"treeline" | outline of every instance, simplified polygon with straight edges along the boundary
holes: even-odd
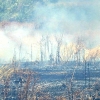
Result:
[[[0,0],[0,21],[17,21],[21,22],[28,21],[33,21],[30,19],[34,19],[31,17],[34,17],[34,6],[36,2],[38,2],[42,3],[42,0]]]
[[[46,5],[46,3],[50,2],[51,3],[59,1],[57,0],[47,0],[49,1],[45,0],[0,0],[0,21],[12,21],[27,22],[34,21],[35,20],[34,15],[34,6],[38,4],[37,3],[42,5]]]

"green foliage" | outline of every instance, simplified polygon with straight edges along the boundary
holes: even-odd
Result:
[[[30,17],[33,16],[34,8],[34,2],[35,4],[34,0],[0,0],[0,21],[29,21]]]

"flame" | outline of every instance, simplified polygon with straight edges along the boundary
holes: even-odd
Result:
[[[85,50],[85,59],[87,60],[94,59],[98,59],[100,56],[100,46],[87,50]]]

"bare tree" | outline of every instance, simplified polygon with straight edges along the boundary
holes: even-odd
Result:
[[[63,35],[62,35],[59,37],[55,36],[56,42],[57,42],[57,46],[56,59],[56,64],[59,64],[61,60],[60,51],[60,49],[62,42]]]

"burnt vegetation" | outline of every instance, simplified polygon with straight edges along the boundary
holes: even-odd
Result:
[[[94,48],[90,50],[89,50],[87,54],[85,49],[86,49],[83,44],[83,42],[78,39],[78,42],[75,43],[77,44],[65,45],[62,48],[63,43],[62,39],[63,35],[58,38],[59,37],[55,37],[57,44],[55,55],[52,51],[53,51],[52,45],[50,49],[50,43],[49,45],[50,40],[47,41],[48,38],[49,40],[49,35],[46,39],[43,35],[40,42],[42,42],[40,46],[40,59],[35,61],[33,61],[33,55],[32,44],[31,47],[31,52],[30,61],[22,62],[21,59],[17,61],[15,52],[14,51],[14,56],[11,63],[3,65],[0,68],[0,99],[3,100],[99,100],[100,98],[100,77],[99,73],[100,73],[98,56],[97,53],[99,53],[99,48]],[[21,56],[20,53],[19,51],[19,56]],[[51,58],[46,58],[48,56]],[[44,44],[46,43],[49,43],[45,45]],[[21,47],[19,50],[21,51]],[[48,52],[50,53],[45,53]]]

